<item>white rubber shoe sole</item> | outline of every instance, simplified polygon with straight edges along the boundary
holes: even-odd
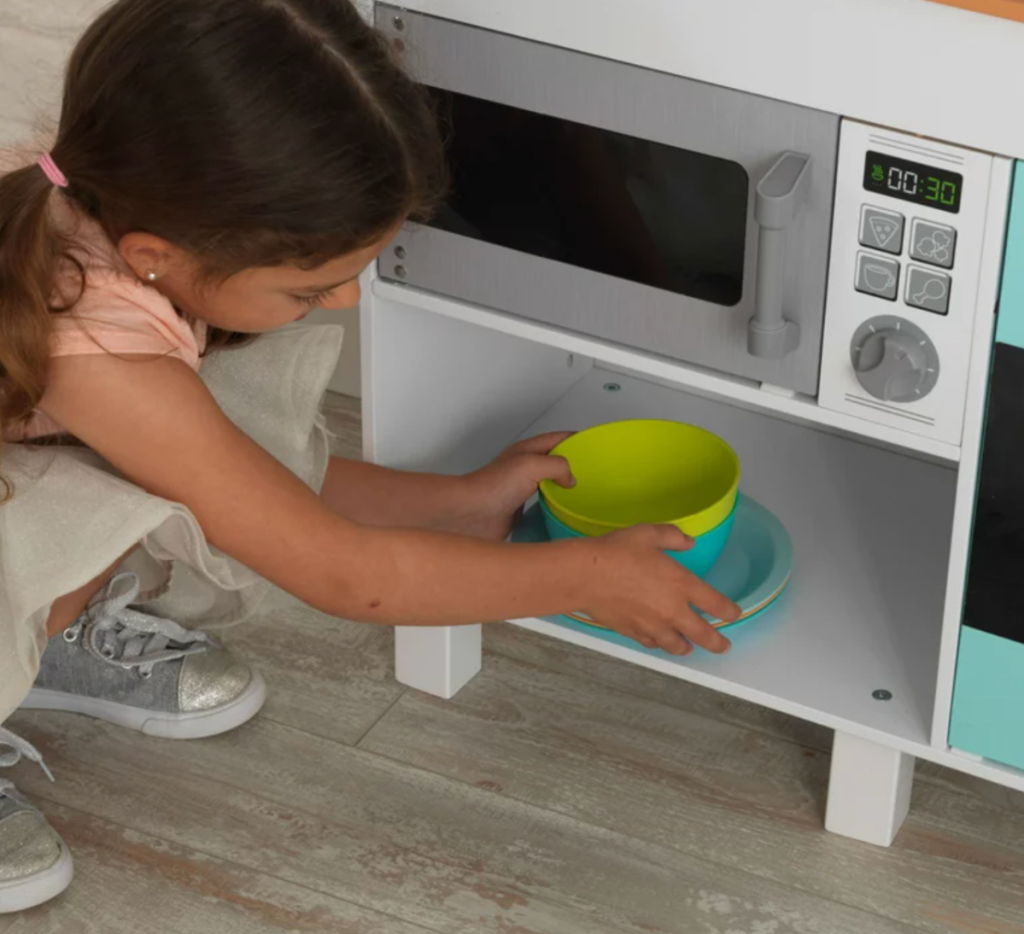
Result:
[[[61,841],[61,855],[57,862],[49,869],[24,879],[5,882],[0,882],[0,915],[24,911],[41,905],[57,897],[67,889],[71,882],[74,874],[72,857],[65,844]]]
[[[111,701],[33,687],[21,708],[26,709],[71,712],[99,719],[155,737],[184,740],[206,738],[234,730],[253,718],[265,703],[267,691],[264,679],[258,671],[254,671],[250,683],[240,695],[228,704],[213,709],[188,713],[176,713],[157,711],[121,704]]]

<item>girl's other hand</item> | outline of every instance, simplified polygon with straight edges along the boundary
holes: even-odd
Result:
[[[524,504],[535,494],[541,481],[551,480],[567,488],[575,484],[567,460],[549,454],[555,447],[570,436],[572,432],[552,432],[514,444],[495,461],[465,478],[465,496],[459,512],[446,527],[450,531],[488,540],[501,541],[507,538],[521,518]]]
[[[675,655],[689,655],[694,645],[718,654],[728,651],[732,643],[697,613],[698,609],[717,619],[734,622],[742,612],[739,607],[663,553],[691,548],[694,541],[674,526],[638,526],[594,539],[593,571],[588,591],[593,597],[582,610],[597,622],[653,649],[658,648]]]

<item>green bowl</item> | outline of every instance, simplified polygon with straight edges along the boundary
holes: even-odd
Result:
[[[569,437],[551,452],[566,458],[578,483],[570,490],[549,481],[541,482],[541,497],[551,514],[570,529],[585,535],[600,535],[618,529],[649,523],[674,525],[696,539],[721,525],[735,510],[741,471],[738,457],[726,442],[702,428],[677,422],[656,420],[634,420],[604,424]]]

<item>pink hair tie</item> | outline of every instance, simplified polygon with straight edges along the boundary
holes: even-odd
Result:
[[[37,162],[50,182],[57,188],[65,189],[69,187],[69,183],[67,178],[59,168],[50,153],[45,153]]]

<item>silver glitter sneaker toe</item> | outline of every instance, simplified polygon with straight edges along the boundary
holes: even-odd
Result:
[[[209,634],[131,609],[139,594],[138,576],[126,573],[117,575],[77,621],[62,634],[51,639],[43,655],[39,676],[23,707],[29,709],[58,710],[88,715],[154,736],[175,739],[196,739],[227,732],[247,722],[263,707],[267,686],[259,673],[239,660]]]
[[[73,875],[72,857],[67,847],[42,814],[25,800],[10,781],[0,778],[0,915],[27,910],[47,902],[60,894],[70,885]],[[0,727],[0,768],[16,765],[22,756],[38,763],[47,771],[38,752],[27,741]]]

